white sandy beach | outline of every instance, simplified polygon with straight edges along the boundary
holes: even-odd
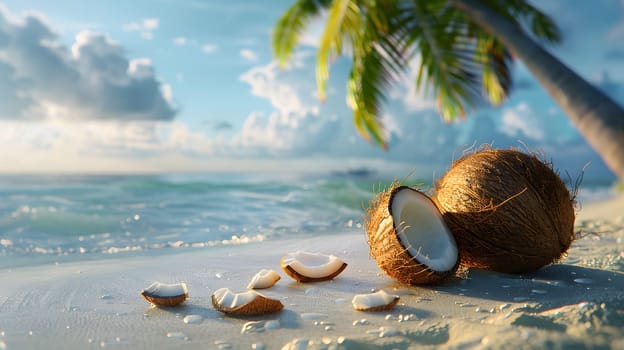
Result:
[[[353,231],[321,236],[205,248],[158,256],[108,257],[98,260],[53,263],[42,266],[0,269],[0,349],[93,349],[105,347],[136,349],[242,349],[321,348],[371,349],[376,348],[450,348],[454,349],[509,348],[578,348],[591,347],[624,348],[624,229],[624,195],[614,199],[585,206],[576,220],[584,237],[575,242],[567,259],[530,275],[520,276],[472,270],[463,278],[453,278],[438,286],[409,287],[401,285],[384,275],[369,256],[364,232]],[[255,273],[262,268],[270,268],[279,272],[283,279],[263,294],[281,299],[286,308],[280,313],[263,317],[237,318],[226,316],[214,310],[209,299],[212,292],[223,286],[241,292]],[[296,283],[279,270],[279,260],[285,253],[301,249],[334,254],[344,259],[350,266],[333,281],[310,284]],[[187,283],[190,297],[182,306],[173,308],[156,308],[147,303],[138,293],[154,281]],[[353,311],[351,304],[352,295],[381,288],[401,296],[398,306],[388,312],[368,313]],[[200,315],[201,323],[184,323],[186,315]],[[244,325],[251,321],[260,321],[250,326],[250,331],[242,332]],[[263,321],[278,320],[270,323],[269,329],[263,328]]]

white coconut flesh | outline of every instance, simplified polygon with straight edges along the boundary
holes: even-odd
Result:
[[[303,251],[296,251],[298,252],[288,254],[282,260],[285,265],[290,267],[298,273],[309,278],[323,278],[332,274],[339,270],[343,266],[344,262],[339,258],[333,255],[326,255],[318,253],[311,253]]]
[[[260,289],[269,288],[273,286],[281,277],[273,270],[263,269],[253,276],[251,281],[247,287],[249,289]]]
[[[221,288],[216,291],[213,295],[217,303],[223,307],[231,309],[236,309],[245,305],[249,303],[255,299],[259,294],[254,291],[250,291],[238,293],[234,293],[228,288]]]
[[[359,294],[354,296],[352,300],[352,304],[355,310],[364,310],[386,306],[390,304],[400,297],[390,294],[382,290],[380,290],[374,293],[364,294]]]
[[[166,298],[170,298],[182,296],[188,294],[187,287],[185,283],[170,284],[166,284],[158,282],[155,282],[142,291],[143,293],[149,296],[155,297]]]
[[[393,195],[390,207],[398,239],[412,258],[425,265],[435,272],[445,272],[454,268],[458,260],[458,252],[455,240],[434,203],[422,193],[405,187]]]

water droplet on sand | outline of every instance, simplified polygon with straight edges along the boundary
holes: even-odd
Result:
[[[358,326],[367,325],[371,323],[365,318],[361,318],[363,319],[353,321],[352,325],[354,326]]]
[[[189,340],[189,338],[185,333],[181,332],[169,332],[166,334],[168,338],[173,338],[181,340]]]
[[[184,317],[183,322],[187,324],[198,324],[202,322],[203,321],[203,317],[200,315],[188,315]]]
[[[107,341],[101,341],[100,343],[100,347],[104,348],[105,347],[111,346],[128,345],[130,344],[130,342],[119,337],[117,337],[113,340]]]
[[[582,284],[593,284],[594,282],[594,280],[587,278],[577,278],[573,280],[575,283]]]
[[[379,336],[380,338],[396,336],[402,333],[397,329],[393,327],[380,327],[380,331]]]
[[[397,318],[399,318],[398,322],[402,322],[413,321],[418,320],[418,317],[414,314],[402,314]]]

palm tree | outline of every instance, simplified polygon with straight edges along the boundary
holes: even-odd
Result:
[[[348,102],[354,114],[354,124],[361,135],[385,148],[387,147],[378,115],[388,87],[396,83],[412,58],[419,54],[421,62],[415,83],[418,89],[426,85],[436,97],[439,111],[446,121],[464,115],[467,109],[476,107],[485,97],[491,104],[499,104],[505,100],[512,85],[510,67],[513,58],[520,59],[561,107],[576,127],[620,179],[624,181],[624,109],[546,51],[537,41],[556,42],[560,40],[559,30],[551,19],[524,0],[297,0],[277,22],[273,35],[273,50],[280,63],[285,64],[291,56],[303,30],[311,19],[323,11],[327,11],[327,20],[318,48],[316,76],[320,99],[324,99],[330,61],[348,51],[353,59],[348,85]]]

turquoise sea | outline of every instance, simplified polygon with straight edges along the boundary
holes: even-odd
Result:
[[[373,183],[378,184],[378,180],[363,174],[336,174],[326,176],[310,175],[243,175],[237,174],[116,176],[0,176],[0,267],[16,264],[46,263],[49,259],[101,257],[105,254],[130,254],[157,253],[183,249],[204,248],[219,244],[243,244],[247,242],[275,239],[282,236],[328,234],[361,229],[363,208],[372,196]]]
[[[323,175],[243,174],[101,176],[54,175],[0,176],[0,268],[21,265],[43,264],[66,259],[86,259],[133,254],[156,254],[176,252],[186,249],[209,249],[213,245],[240,244],[277,239],[281,237],[297,235],[330,235],[363,230],[362,226],[364,210],[376,189],[387,185],[394,179],[382,179],[373,172],[357,170]],[[606,196],[610,190],[606,187],[584,192],[589,201]]]

